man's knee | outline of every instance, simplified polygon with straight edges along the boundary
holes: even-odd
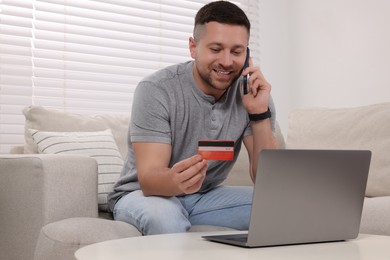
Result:
[[[172,233],[179,233],[188,231],[190,229],[191,225],[188,219],[188,215],[180,211],[176,210],[170,210],[166,208],[162,209],[152,210],[152,214],[147,217],[143,219],[142,228],[145,235],[159,234]]]
[[[139,196],[139,194],[128,194],[117,203],[114,210],[114,216],[116,220],[124,221],[137,227],[139,231],[146,235],[154,234],[171,233],[186,232],[190,227],[190,223],[188,220],[188,214],[176,197],[167,198],[154,196],[149,197]]]

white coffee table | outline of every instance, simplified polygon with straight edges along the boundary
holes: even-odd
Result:
[[[126,260],[130,259],[189,260],[209,259],[218,260],[224,260],[265,259],[269,260],[278,259],[323,260],[327,259],[332,260],[390,260],[390,236],[381,236],[360,234],[357,239],[341,242],[269,247],[249,249],[226,245],[207,241],[200,237],[203,235],[218,234],[226,233],[226,230],[221,232],[168,234],[166,235],[159,235],[129,238],[107,241],[90,245],[79,249],[75,254],[76,258],[80,260],[96,260],[105,259]]]

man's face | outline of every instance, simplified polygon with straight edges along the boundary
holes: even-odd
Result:
[[[196,41],[190,37],[190,47],[191,57],[195,60],[194,73],[195,80],[201,89],[205,94],[212,95],[218,100],[234,81],[240,76],[244,65],[246,54],[246,50],[248,43],[248,33],[245,27],[236,25],[223,24],[215,22],[210,22],[205,24],[199,37]]]

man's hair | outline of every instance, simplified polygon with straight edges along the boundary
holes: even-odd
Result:
[[[197,13],[195,17],[194,30],[194,36],[195,40],[198,40],[201,32],[197,29],[202,26],[209,22],[216,22],[224,24],[245,26],[244,27],[248,30],[248,37],[250,33],[250,22],[248,18],[244,12],[236,5],[230,2],[226,1],[216,1],[207,4],[200,9]]]

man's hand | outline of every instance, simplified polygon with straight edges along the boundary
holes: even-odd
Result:
[[[203,159],[199,154],[184,160],[177,163],[171,168],[171,172],[173,181],[182,192],[182,193],[189,194],[197,192],[201,187],[206,175],[207,165],[208,167],[207,161]]]
[[[266,112],[268,109],[269,99],[271,90],[271,86],[265,79],[261,71],[258,67],[252,67],[252,60],[250,57],[249,62],[249,67],[242,71],[243,76],[249,75],[248,86],[248,94],[242,96],[244,106],[248,113],[253,114],[260,114]]]
[[[181,194],[190,194],[199,191],[206,175],[206,171],[208,166],[207,161],[203,159],[200,155],[195,155],[189,158],[183,160],[177,163],[170,168],[168,166],[171,156],[172,149],[169,144],[157,143],[138,143],[136,142],[132,144],[135,153],[138,179],[142,190],[145,196],[175,196]]]

